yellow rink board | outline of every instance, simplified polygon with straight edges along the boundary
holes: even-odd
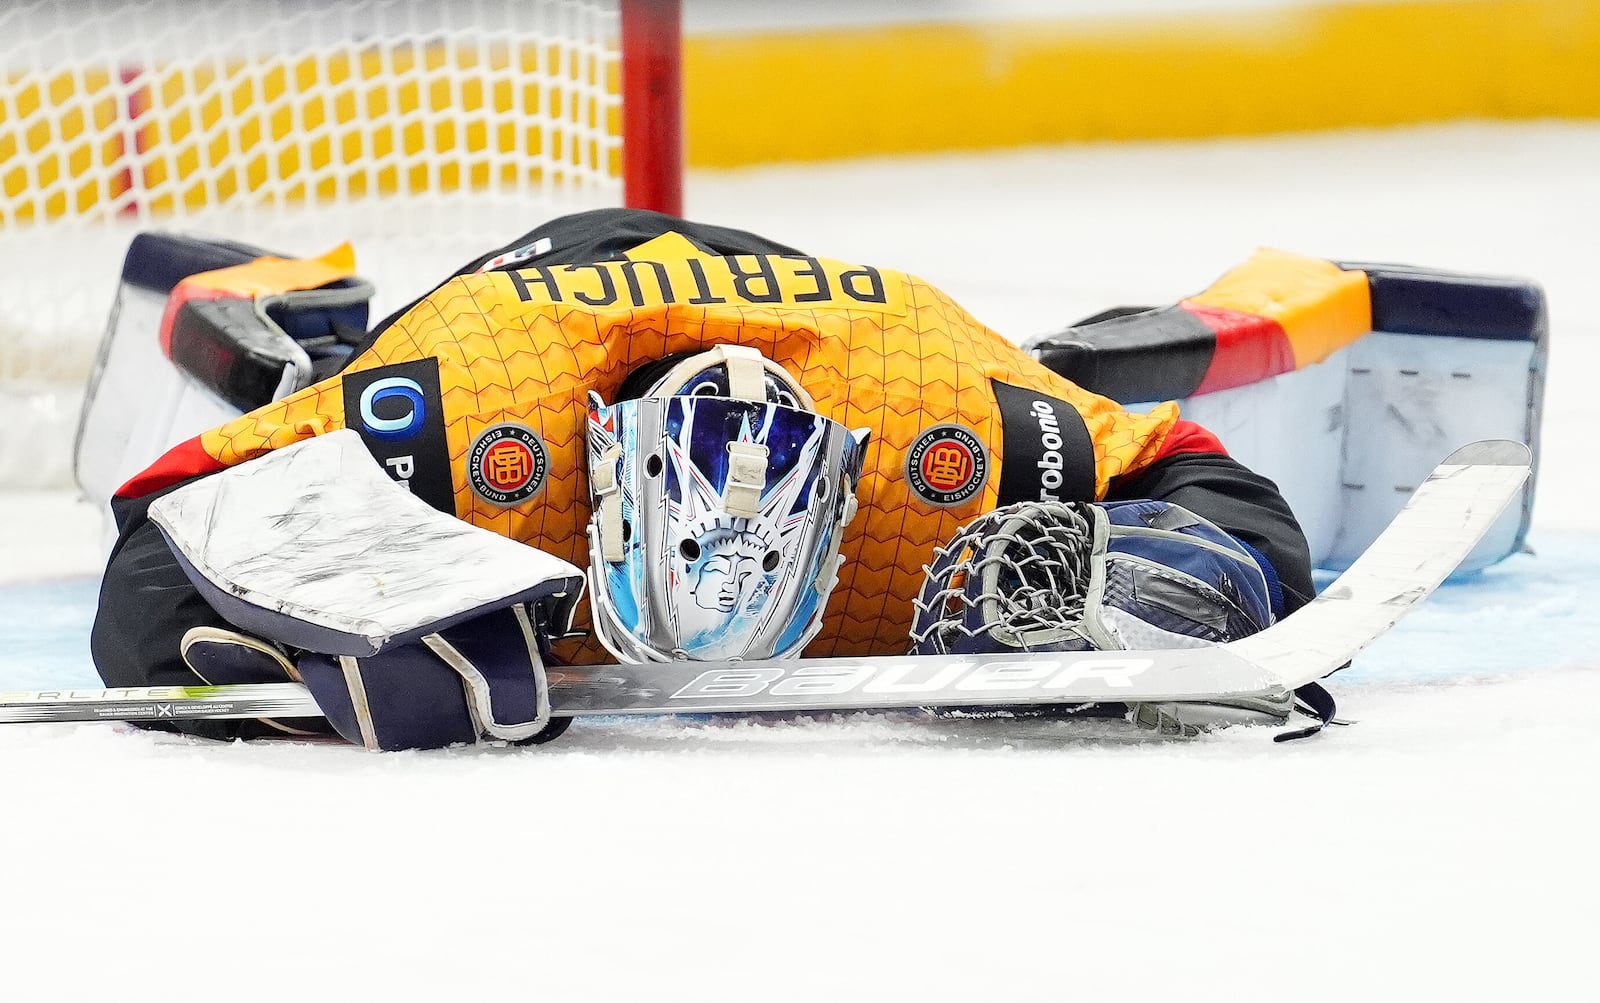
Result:
[[[1600,117],[1600,4],[1573,0],[1470,0],[1452,3],[1375,3],[997,23],[902,25],[814,32],[692,36],[686,40],[687,146],[691,166],[729,167],[779,160],[810,160],[1082,141],[1243,135],[1356,126],[1380,126],[1465,118]]]

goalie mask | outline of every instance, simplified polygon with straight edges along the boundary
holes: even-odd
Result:
[[[586,427],[592,515],[589,527],[591,600],[597,637],[623,662],[795,657],[819,629],[828,596],[838,577],[840,537],[856,510],[856,491],[868,436],[815,413],[813,400],[784,370],[752,349],[726,346],[688,357],[654,380],[644,397],[608,405],[591,393]]]

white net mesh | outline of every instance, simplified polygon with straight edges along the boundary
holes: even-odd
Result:
[[[563,210],[621,201],[620,74],[617,2],[560,0],[239,0],[221,5],[179,0],[12,0],[0,7],[0,486],[64,485],[79,396],[110,308],[126,244],[139,229],[163,228],[222,236],[288,254],[316,254],[345,239],[354,242],[360,273],[378,285],[374,317],[400,305],[474,255]]]

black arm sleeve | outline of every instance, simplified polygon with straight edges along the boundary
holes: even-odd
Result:
[[[232,627],[206,603],[188,579],[157,526],[148,519],[148,508],[156,499],[181,485],[136,500],[116,499],[113,504],[120,531],[102,580],[99,603],[90,638],[91,657],[107,687],[194,686],[205,684],[183,661],[179,645],[186,631],[197,626]],[[188,720],[144,726],[220,739],[283,736],[283,732],[254,720]]]
[[[1107,500],[1151,498],[1183,506],[1260,551],[1273,565],[1282,585],[1286,613],[1294,611],[1314,598],[1309,549],[1303,531],[1274,483],[1225,455],[1216,453],[1185,453],[1164,458],[1132,476],[1113,480]]]

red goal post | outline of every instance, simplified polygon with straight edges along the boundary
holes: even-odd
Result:
[[[65,485],[78,402],[112,303],[123,253],[135,232],[162,228],[224,237],[287,254],[316,255],[347,239],[356,247],[358,271],[376,283],[375,316],[407,300],[464,261],[565,210],[620,203],[678,214],[682,210],[681,0],[236,0],[212,5],[177,0],[11,0],[0,7],[0,487]]]
[[[623,162],[625,205],[682,216],[682,172],[684,159],[681,60],[681,0],[622,0],[621,23],[623,110]]]

